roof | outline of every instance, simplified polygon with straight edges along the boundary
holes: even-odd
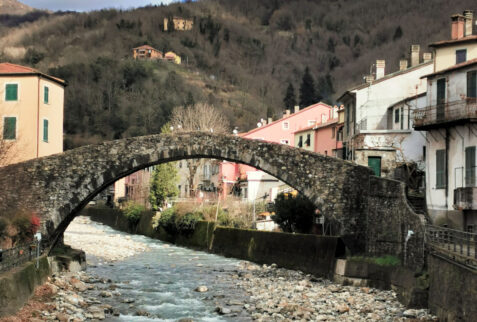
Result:
[[[410,67],[404,70],[399,70],[395,72],[386,75],[376,80],[372,81],[371,85],[373,85],[401,75],[418,69],[424,67],[433,63],[433,60],[426,62],[413,66]],[[338,101],[339,101],[345,96],[353,91],[365,88],[369,86],[370,86],[370,84],[366,83],[362,83],[360,84],[355,86],[349,89],[342,94],[337,100]]]
[[[322,102],[317,103],[309,106],[295,113],[290,114],[289,116],[283,117],[279,119],[261,127],[257,128],[255,128],[249,131],[242,134],[240,135],[243,136],[248,135],[253,133],[259,130],[266,128],[270,126],[291,118],[299,114],[309,110],[319,105],[323,105],[331,109],[332,107]]]
[[[294,133],[294,134],[303,132],[311,130],[318,130],[318,129],[327,127],[334,124],[338,123],[338,119],[336,118],[334,119],[332,119],[324,123],[314,124],[314,125],[303,128],[292,133]]]
[[[433,77],[434,76],[440,75],[453,71],[457,70],[477,64],[477,58],[475,59],[469,60],[465,62],[451,66],[451,67],[426,75],[422,76],[421,78]]]
[[[43,77],[66,87],[66,82],[62,79],[51,76],[41,72],[38,70],[25,66],[18,65],[9,63],[0,63],[0,76],[36,76]]]
[[[449,46],[454,44],[458,44],[460,43],[477,41],[477,35],[471,35],[462,38],[456,39],[446,40],[433,43],[428,46],[431,47],[438,47]]]
[[[135,49],[148,49],[158,51],[160,51],[148,45],[143,45],[138,47],[132,48]]]
[[[407,97],[395,103],[394,103],[387,108],[390,109],[398,105],[406,102],[409,101],[422,97],[427,95],[427,92],[424,92],[417,95]]]
[[[174,57],[174,58],[178,55],[174,53],[175,52],[170,51],[166,53],[165,56],[166,57]]]

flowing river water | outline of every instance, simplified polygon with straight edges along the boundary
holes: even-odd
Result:
[[[101,299],[102,303],[109,304],[120,312],[120,317],[106,317],[110,321],[149,321],[153,320],[174,321],[188,318],[197,321],[220,321],[237,320],[246,321],[251,320],[245,312],[231,306],[233,316],[223,317],[215,310],[221,305],[238,302],[247,295],[237,287],[230,276],[238,271],[240,261],[176,246],[142,236],[123,233],[98,223],[91,222],[86,232],[77,226],[65,232],[65,241],[71,240],[70,234],[76,234],[72,247],[78,247],[80,241],[100,241],[96,244],[83,247],[87,254],[88,275],[109,279],[111,283],[104,283],[104,288],[100,286],[95,290],[88,291],[83,295]],[[97,252],[91,247],[98,247],[100,251],[108,246],[100,242],[102,239],[108,241],[112,235],[116,239],[120,239],[146,246],[146,250],[118,261],[110,262],[105,258],[89,254]],[[200,286],[207,286],[208,292],[196,292],[195,289]],[[131,251],[123,247],[114,250],[119,253]],[[147,317],[137,315],[138,313],[150,315]],[[101,298],[101,293],[109,295]],[[109,297],[110,292],[113,296]]]

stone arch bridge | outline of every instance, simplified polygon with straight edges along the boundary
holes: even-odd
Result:
[[[397,182],[374,177],[369,168],[355,165],[347,161],[321,155],[288,146],[232,136],[207,133],[191,132],[190,133],[153,135],[112,141],[96,145],[82,147],[59,154],[32,160],[0,168],[0,211],[4,213],[24,211],[38,212],[42,219],[42,233],[49,245],[53,245],[76,215],[101,191],[118,179],[139,170],[156,164],[190,158],[214,158],[246,164],[262,170],[290,185],[306,196],[330,219],[338,224],[343,241],[353,253],[389,253],[404,254],[404,236],[410,226],[415,232],[416,252],[421,252],[419,245],[422,227],[420,219],[406,204],[403,185]],[[414,261],[412,252],[407,251],[408,261]]]

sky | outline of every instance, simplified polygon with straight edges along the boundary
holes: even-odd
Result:
[[[155,5],[164,4],[168,4],[172,2],[178,2],[178,0],[18,0],[21,2],[37,9],[47,9],[52,11],[56,11],[60,10],[65,11],[71,10],[72,11],[86,11],[97,10],[107,8],[119,8],[126,9],[145,6],[151,4]]]

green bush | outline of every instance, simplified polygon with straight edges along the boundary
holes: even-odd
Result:
[[[172,207],[167,209],[162,212],[158,221],[158,227],[162,227],[163,228],[169,233],[173,234],[177,232],[175,221],[176,214],[176,210],[175,207]]]
[[[6,218],[0,217],[0,235],[3,235],[7,227],[9,222],[8,221]]]
[[[140,220],[143,212],[146,210],[144,206],[132,203],[131,203],[126,206],[126,207],[123,212],[125,217],[126,217],[130,224],[137,224]]]
[[[274,206],[275,215],[272,216],[272,220],[276,222],[284,232],[291,232],[308,233],[312,227],[315,208],[312,202],[305,197],[299,194],[294,196],[292,193],[281,193],[276,198]]]
[[[181,232],[190,232],[194,230],[197,222],[203,220],[204,218],[203,214],[200,212],[190,212],[180,216],[176,214],[176,219],[175,221],[176,229]]]

